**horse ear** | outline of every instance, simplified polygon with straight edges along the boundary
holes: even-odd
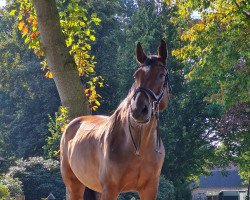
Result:
[[[142,64],[143,63],[144,63],[147,58],[147,56],[146,56],[140,43],[141,42],[138,42],[136,47],[136,51],[137,61]]]
[[[158,49],[158,57],[161,58],[162,62],[165,63],[167,58],[167,53],[166,42],[163,40],[161,40],[161,43]]]

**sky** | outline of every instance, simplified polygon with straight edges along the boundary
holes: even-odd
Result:
[[[0,0],[0,8],[4,6],[5,6],[6,2],[6,0]]]
[[[194,19],[201,19],[201,16],[199,12],[197,11],[193,11],[191,15],[191,18]]]

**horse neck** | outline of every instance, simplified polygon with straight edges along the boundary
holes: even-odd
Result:
[[[150,121],[146,124],[138,124],[134,121],[132,119],[131,124],[131,131],[135,141],[135,144],[138,144],[138,141],[141,140],[141,144],[139,148],[138,146],[140,153],[148,152],[146,151],[148,150],[152,151],[151,150],[156,148],[156,138],[157,136],[156,131],[157,125],[157,121],[155,117],[152,117]],[[132,139],[129,131],[126,132],[127,136],[131,142]]]
[[[130,110],[129,112],[130,107],[129,104],[126,99],[120,104],[120,105],[111,117],[112,130],[110,133],[110,137],[113,137],[115,142],[119,143],[123,143],[122,144],[126,150],[135,152],[135,148],[133,144],[132,138],[133,136],[133,139],[136,145],[139,149],[140,154],[146,153],[149,149],[149,151],[153,151],[156,147],[156,139],[157,135],[156,134],[157,122],[155,117],[151,117],[150,121],[146,124],[144,124],[140,125],[133,120],[130,116]],[[140,147],[138,147],[139,140],[141,140],[141,142]],[[131,125],[131,133],[130,135],[129,125]]]

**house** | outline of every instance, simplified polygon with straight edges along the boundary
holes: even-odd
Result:
[[[192,194],[193,198],[193,200],[245,200],[245,199],[247,192],[247,186],[243,184],[238,173],[238,172],[237,168],[233,167],[226,170],[224,174],[221,169],[216,169],[212,171],[210,176],[200,176],[199,179],[199,183],[197,188],[193,190]]]

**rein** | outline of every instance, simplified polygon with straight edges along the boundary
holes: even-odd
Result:
[[[129,118],[133,117],[130,111],[129,114],[128,119],[129,125],[129,131],[132,142],[135,149],[135,153],[138,157],[140,155],[140,151],[142,132],[142,128],[143,124],[147,124],[150,120],[152,116],[155,116],[156,118],[157,123],[156,127],[157,135],[156,147],[155,151],[160,154],[161,154],[160,150],[161,144],[160,136],[159,119],[159,106],[161,100],[162,100],[164,93],[164,89],[165,91],[167,84],[170,92],[171,92],[171,88],[169,85],[169,73],[166,67],[167,66],[162,66],[166,69],[167,73],[165,77],[165,82],[161,91],[159,95],[156,95],[153,91],[148,88],[142,87],[140,87],[136,89],[134,94],[133,97],[135,97],[138,92],[143,92],[147,97],[149,101],[151,109],[152,109],[152,115],[144,122],[138,122],[135,120],[134,120],[137,124],[137,126],[139,130],[139,138],[137,146],[136,144],[133,135],[132,130],[131,119]],[[151,102],[152,98],[154,101]]]

